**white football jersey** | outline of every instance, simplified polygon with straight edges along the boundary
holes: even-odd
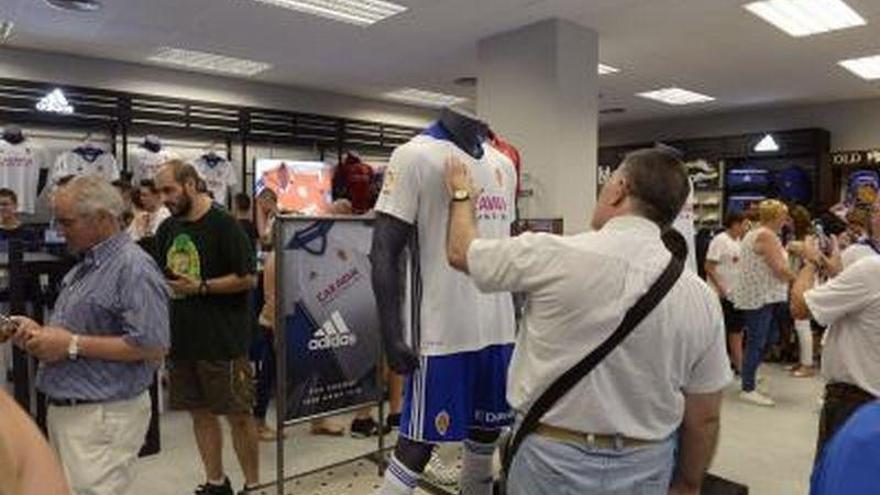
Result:
[[[112,154],[99,148],[91,147],[80,147],[63,153],[57,157],[51,173],[51,183],[55,184],[57,180],[68,175],[79,176],[99,176],[110,182],[119,179],[120,175],[116,159]]]
[[[192,164],[205,182],[209,191],[213,194],[215,202],[222,205],[226,206],[230,187],[237,185],[237,178],[232,163],[223,158],[218,155],[203,155],[192,161]]]
[[[444,355],[479,350],[491,345],[513,343],[515,324],[512,297],[509,293],[485,294],[479,291],[470,278],[449,266],[446,253],[447,225],[450,199],[444,183],[445,160],[452,154],[468,165],[475,184],[484,191],[475,201],[480,238],[509,238],[511,224],[515,219],[516,172],[513,164],[508,158],[487,143],[483,145],[483,157],[476,161],[449,140],[448,133],[439,123],[435,125],[395,150],[388,166],[376,210],[416,226],[416,235],[411,249],[410,274],[412,280],[406,300],[413,306],[404,309],[404,320],[410,330],[411,344],[424,355]]]
[[[40,169],[44,167],[36,150],[26,141],[16,144],[12,144],[4,140],[0,140],[0,187],[8,188],[14,191],[18,198],[18,211],[31,214],[35,212]]]
[[[178,157],[174,153],[164,148],[160,149],[158,152],[154,152],[139,145],[132,154],[132,168],[134,184],[139,184],[141,180],[148,179],[153,179],[161,166],[173,159]]]

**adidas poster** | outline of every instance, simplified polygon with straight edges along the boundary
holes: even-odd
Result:
[[[283,301],[279,301],[285,313],[284,326],[286,345],[287,385],[287,419],[300,418],[378,400],[380,392],[376,382],[380,343],[378,318],[370,276],[369,253],[373,229],[362,221],[340,220],[290,220],[283,224],[285,249],[279,269],[283,276]]]

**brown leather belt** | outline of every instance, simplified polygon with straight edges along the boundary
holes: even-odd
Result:
[[[548,438],[564,442],[580,444],[593,448],[612,450],[620,450],[626,448],[634,448],[655,445],[659,442],[631,438],[620,435],[598,434],[586,433],[541,423],[536,427],[535,434]]]

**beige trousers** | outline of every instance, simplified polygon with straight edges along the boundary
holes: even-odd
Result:
[[[72,490],[77,495],[127,495],[133,479],[133,464],[144,441],[150,418],[151,401],[147,391],[134,398],[122,401],[66,407],[49,406],[47,421],[50,442],[57,451]]]

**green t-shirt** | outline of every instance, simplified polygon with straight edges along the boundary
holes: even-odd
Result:
[[[244,275],[255,273],[255,254],[250,241],[233,216],[213,206],[201,219],[191,222],[172,217],[162,223],[156,235],[156,255],[159,266],[199,279],[211,279],[231,274]],[[173,296],[170,310],[171,332],[171,355],[173,359],[194,360],[233,359],[247,355],[253,317],[250,302],[252,297],[249,290],[237,294],[215,295]]]

